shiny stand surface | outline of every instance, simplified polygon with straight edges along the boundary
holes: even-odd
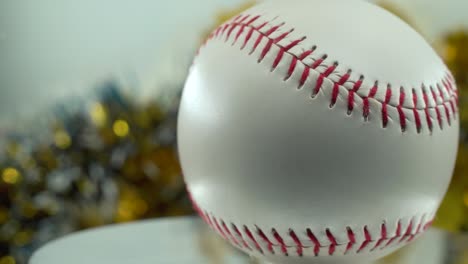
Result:
[[[250,258],[226,243],[207,227],[198,217],[183,217],[152,220],[134,223],[104,227],[73,234],[48,243],[34,254],[29,264],[130,264],[136,263],[141,264],[236,264],[260,264],[260,261]],[[427,233],[407,247],[384,259],[378,261],[372,264],[468,264],[468,235],[452,235],[436,229],[430,229]]]

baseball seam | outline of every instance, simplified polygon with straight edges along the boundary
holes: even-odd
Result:
[[[265,255],[265,254],[303,257],[304,255],[323,256],[332,256],[336,255],[337,247],[344,245],[345,249],[343,255],[352,254],[357,254],[365,252],[371,252],[388,248],[411,242],[414,238],[428,229],[432,223],[431,219],[427,220],[425,214],[417,221],[414,216],[404,228],[401,219],[398,220],[396,229],[393,235],[388,234],[388,227],[386,222],[381,223],[380,234],[371,234],[367,226],[362,227],[363,240],[357,242],[357,238],[358,231],[354,230],[349,226],[345,228],[348,240],[343,243],[338,243],[336,235],[329,228],[325,228],[324,233],[329,242],[328,245],[321,243],[314,232],[309,228],[302,230],[297,230],[290,228],[287,235],[293,241],[293,245],[285,243],[286,237],[281,235],[275,228],[269,229],[270,233],[256,225],[252,228],[245,225],[240,226],[232,222],[227,222],[200,208],[190,196],[195,210],[208,225],[226,241],[241,249]],[[416,229],[413,230],[414,222],[418,222]],[[299,237],[307,237],[308,241],[301,240]],[[305,246],[306,243],[311,243],[311,246]]]
[[[271,52],[273,46],[277,47],[278,51],[271,66],[273,72],[288,55],[291,59],[284,81],[288,81],[298,69],[297,64],[301,63],[304,67],[297,85],[297,89],[302,89],[310,79],[311,70],[318,74],[310,96],[313,99],[320,93],[325,79],[333,84],[329,106],[333,109],[339,96],[340,88],[344,87],[347,92],[347,115],[351,115],[356,107],[356,96],[362,100],[362,115],[365,122],[369,121],[371,100],[380,104],[381,108],[380,115],[383,129],[387,127],[391,118],[390,109],[396,110],[402,134],[407,130],[409,121],[413,118],[417,133],[421,133],[424,128],[432,135],[435,122],[442,131],[445,119],[448,126],[452,126],[452,121],[457,119],[458,93],[455,86],[453,77],[448,70],[443,79],[433,85],[421,84],[422,95],[418,95],[414,87],[409,95],[401,85],[399,95],[392,94],[391,84],[387,84],[385,88],[376,80],[366,96],[359,93],[366,77],[361,74],[357,80],[351,80],[352,69],[348,69],[345,73],[335,73],[340,63],[336,61],[328,65],[324,64],[328,60],[328,55],[313,58],[314,52],[317,48],[316,44],[299,55],[289,51],[304,41],[306,37],[294,39],[287,45],[282,44],[295,29],[283,30],[285,23],[273,24],[273,20],[256,23],[262,19],[260,15],[241,14],[230,21],[222,25],[212,32],[200,49],[209,41],[213,39],[222,39],[226,42],[230,41],[233,47],[238,41],[244,41],[239,49],[244,50],[249,44],[253,44],[249,55],[253,54],[261,45],[263,41],[267,40],[258,58],[258,64]],[[386,89],[384,100],[378,99],[375,95],[382,89]],[[403,105],[409,97],[413,103],[412,107]],[[336,81],[329,77],[334,73],[341,77]],[[398,105],[391,102],[393,96],[398,96]],[[314,63],[307,63],[311,58]],[[254,33],[259,34],[255,39]],[[259,25],[254,26],[254,22]],[[237,33],[233,34],[237,28]],[[275,34],[279,36],[271,37]],[[241,35],[245,35],[242,40]]]

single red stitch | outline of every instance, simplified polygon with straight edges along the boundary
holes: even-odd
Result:
[[[255,28],[258,32],[259,30],[260,35],[261,34],[260,30],[266,25],[269,23],[267,22],[265,22]]]
[[[329,250],[328,252],[331,257],[334,254],[336,247],[338,244],[335,238],[329,229],[326,229],[326,235],[330,242]]]
[[[297,64],[297,58],[293,56],[291,59],[290,67],[289,67],[287,76],[283,79],[285,80],[289,79],[292,75],[294,71]]]
[[[312,69],[316,69],[319,65],[320,66],[323,61],[324,61],[326,57],[324,56],[320,58],[315,61],[311,66]]]
[[[284,54],[284,50],[280,49],[274,61],[272,66],[272,70],[276,69],[282,59]]]
[[[424,109],[426,117],[426,120],[430,131],[434,130],[433,129],[433,126],[431,117],[429,111],[429,101],[425,87],[423,87],[423,98],[425,105],[425,109]]]
[[[274,39],[274,43],[278,43],[279,42],[289,35],[289,34],[293,32],[293,29],[287,32],[285,32],[276,38]]]
[[[323,85],[324,78],[328,76],[336,69],[337,65],[335,64],[329,67],[328,67],[324,73],[320,73],[318,78],[316,82],[316,85],[313,92],[313,96],[317,95],[320,90],[322,85]]]
[[[244,239],[241,233],[238,229],[236,225],[232,224],[232,226],[235,232],[240,239],[241,239],[242,243],[244,246],[245,247],[250,250],[252,250],[245,240]]]
[[[304,247],[300,240],[292,229],[289,232],[290,237],[291,237],[296,245],[296,251],[298,255],[298,256],[302,257],[303,255],[303,249]]]
[[[322,74],[326,77],[327,77],[337,68],[337,64],[336,63],[334,64],[326,69],[326,71]]]
[[[443,92],[440,84],[436,84],[437,88],[438,88],[439,94],[442,99],[442,104],[447,98],[445,96],[445,94]]]
[[[288,253],[286,244],[285,244],[283,239],[278,233],[275,229],[272,229],[272,232],[275,239],[277,240],[281,247],[281,251],[283,252],[285,256],[286,256],[290,255]]]
[[[348,243],[344,254],[347,254],[348,251],[352,249],[353,246],[356,242],[355,236],[351,228],[349,227],[347,227],[347,233],[349,241]]]
[[[384,247],[388,247],[389,245],[393,243],[393,241],[394,241],[401,236],[401,221],[398,221],[397,226],[396,232],[395,236],[390,239],[386,244]]]
[[[451,120],[449,110],[445,103],[442,103],[443,106],[445,110],[447,121],[450,126],[451,124]]]
[[[270,50],[273,44],[273,40],[269,39],[267,43],[262,51],[262,52],[258,60],[258,62],[261,62]]]
[[[226,30],[227,30],[227,27],[228,29],[231,24],[225,24],[223,27],[222,32],[221,30],[221,35],[224,35]]]
[[[445,88],[445,89],[448,95],[449,94],[450,96],[451,92],[451,89],[446,79],[442,79],[442,83]]]
[[[215,225],[215,227],[219,234],[221,234],[221,235],[225,240],[229,241],[229,239],[221,228],[219,224],[218,223],[217,219],[214,217],[213,216],[213,221]]]
[[[255,245],[256,249],[262,254],[264,254],[264,253],[258,242],[256,240],[251,232],[248,228],[248,227],[244,225],[244,230],[247,235],[250,239]]]
[[[235,23],[231,24],[231,28],[228,30],[225,40],[226,42],[230,37],[230,36],[235,28],[240,24],[233,24]]]
[[[211,226],[214,230],[214,226],[212,222],[209,214],[207,213],[209,212],[205,212],[206,217],[208,225]]]
[[[319,255],[321,245],[319,241],[315,236],[310,229],[307,229],[306,232],[309,239],[313,242],[314,246],[314,255],[317,256]]]
[[[218,27],[215,32],[215,36],[218,37],[220,32],[222,28],[220,27]]]
[[[308,78],[309,77],[310,69],[309,67],[304,67],[304,68],[301,78],[299,82],[299,86],[298,88],[304,87],[303,86]]]
[[[442,126],[442,119],[438,106],[438,102],[437,97],[433,88],[434,87],[430,87],[430,89],[433,99],[434,97],[435,104],[436,104],[434,108],[435,108],[437,119],[440,129],[444,128]]]
[[[363,103],[363,115],[365,119],[368,119],[368,117],[370,113],[370,109],[369,98],[374,98],[375,94],[376,95],[378,87],[378,83],[376,81],[374,85],[370,90],[368,96],[364,98]]]
[[[457,113],[455,106],[453,102],[453,100],[449,100],[449,104],[450,104],[453,115],[453,118],[456,119],[456,111]]]
[[[271,28],[266,32],[263,34],[268,37],[269,36],[276,31],[282,26],[284,25],[284,23],[280,23],[282,24],[275,26]]]
[[[259,18],[261,17],[258,15],[254,17],[249,20],[246,24],[246,26],[248,26],[258,19]]]
[[[320,90],[323,83],[325,76],[324,78],[323,74],[319,74],[319,78],[318,76],[315,87],[313,92],[313,96],[317,95]]]
[[[372,251],[373,251],[379,247],[382,243],[384,241],[387,239],[387,231],[385,223],[382,223],[381,228],[381,233],[380,238],[375,245],[371,250]]]
[[[236,16],[233,20],[233,22],[235,22],[243,16],[243,14],[240,14]]]
[[[288,51],[299,44],[301,42],[306,39],[304,36],[303,38],[292,41],[292,42],[283,48],[286,51]]]
[[[331,103],[330,106],[331,106],[335,105],[339,92],[339,87],[343,85],[350,77],[350,73],[349,72],[342,76],[338,82],[334,82],[332,93]],[[352,98],[351,99],[348,95],[348,110],[350,109],[350,105],[352,105],[354,101],[354,97]]]
[[[241,20],[237,21],[237,24],[239,24],[243,23],[246,19],[250,17],[250,15],[248,14],[244,16]]]
[[[406,242],[411,242],[420,232],[421,227],[422,223],[422,217],[421,220],[418,224],[418,225],[414,234],[411,234],[409,238]]]
[[[413,219],[411,219],[408,226],[406,231],[399,241],[397,242],[400,243],[404,240],[408,238],[411,234],[412,229],[413,225]]]
[[[415,89],[412,90],[413,96],[413,105],[414,103],[413,112],[415,118],[415,122],[418,134],[419,133],[421,132],[421,121],[417,107],[418,101],[417,93],[416,93]]]
[[[260,33],[256,41],[255,42],[253,47],[250,53],[251,55],[254,51],[255,53],[256,48],[257,48],[261,41],[264,36],[261,34]]]
[[[312,49],[310,50],[305,51],[299,56],[299,60],[303,61],[301,60],[303,60],[308,56],[313,53],[314,50]]]
[[[262,239],[267,243],[267,248],[271,254],[275,254],[273,247],[273,244],[264,233],[257,225],[256,229],[257,227],[257,232]]]
[[[232,234],[228,228],[223,220],[221,220],[221,225],[226,233],[234,243],[235,245],[240,246],[241,246],[237,240]]]
[[[254,28],[251,28],[247,34],[245,38],[244,43],[241,48],[242,49],[244,49],[248,42],[251,38],[254,31]]]
[[[382,121],[384,129],[386,126],[387,128],[388,120],[388,116],[387,105],[390,101],[391,100],[392,92],[390,85],[388,85],[387,89],[384,103],[382,105]]]
[[[235,39],[233,43],[234,44],[235,44],[240,36],[244,31],[245,27],[245,25],[241,25],[241,27],[236,35]]]
[[[365,239],[364,241],[358,250],[357,253],[361,252],[372,240],[371,236],[367,228],[367,226],[364,226],[364,233]]]
[[[405,92],[403,88],[404,87],[401,87],[400,92],[400,97],[399,104],[397,108],[399,114],[400,124],[402,131],[405,131],[406,129],[406,116],[403,110],[403,106],[405,98]]]

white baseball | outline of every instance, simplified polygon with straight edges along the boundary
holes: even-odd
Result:
[[[453,78],[444,64],[423,38],[402,21],[384,10],[365,1],[347,0],[267,1],[246,11],[215,30],[200,51],[192,67],[183,92],[178,127],[179,152],[186,182],[195,206],[204,220],[229,242],[247,253],[275,263],[359,262],[383,256],[410,242],[428,228],[443,197],[451,177],[457,149],[458,131],[457,93]]]

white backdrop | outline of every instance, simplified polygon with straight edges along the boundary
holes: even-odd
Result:
[[[0,121],[6,117],[14,117],[19,113],[28,114],[61,97],[83,94],[97,82],[112,76],[123,76],[127,79],[135,79],[144,87],[153,87],[160,75],[156,74],[158,66],[173,60],[173,56],[182,59],[192,52],[201,34],[213,20],[216,11],[238,5],[243,0],[139,0],[125,1],[103,0],[96,1],[88,0],[79,1],[47,0],[36,1],[28,0],[0,0]],[[424,30],[426,37],[431,41],[436,38],[438,33],[455,25],[468,24],[466,13],[468,9],[468,1],[464,0],[393,0],[414,16],[417,26]],[[178,67],[173,64],[171,70]]]

